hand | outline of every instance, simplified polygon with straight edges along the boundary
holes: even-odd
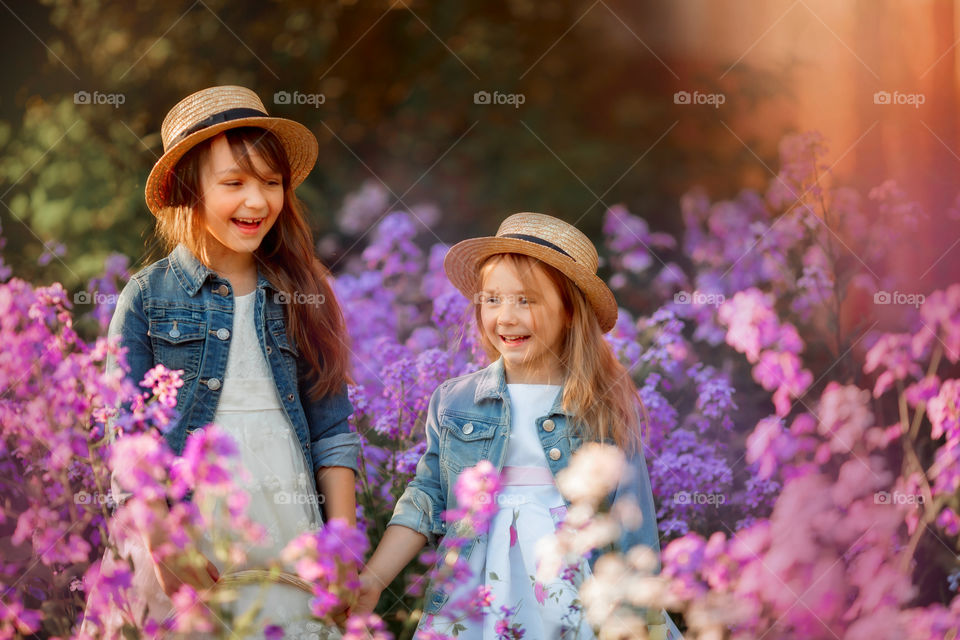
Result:
[[[378,602],[384,587],[378,578],[364,571],[359,576],[360,587],[357,594],[357,599],[354,605],[350,608],[349,615],[367,614],[372,613]]]
[[[340,628],[344,630],[351,609],[356,605],[357,597],[357,591],[356,587],[359,583],[359,578],[356,566],[351,563],[338,563],[338,572],[337,593],[339,597],[339,603],[327,614]]]
[[[154,570],[159,583],[165,594],[170,598],[186,583],[199,592],[211,589],[219,579],[219,573],[215,565],[207,558],[198,551],[188,552],[177,550],[166,556],[163,561],[154,561]]]

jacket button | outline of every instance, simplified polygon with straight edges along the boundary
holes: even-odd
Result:
[[[219,339],[223,341],[227,340],[230,336],[230,331],[225,328],[221,328],[217,330],[216,335]]]
[[[226,297],[229,293],[229,288],[224,284],[222,284],[214,290],[216,293],[220,295]]]
[[[542,424],[543,429],[548,432],[552,432],[555,427],[555,422],[551,419],[546,419]]]
[[[216,378],[212,378],[207,381],[207,385],[208,389],[215,391],[221,387],[221,381]]]
[[[287,399],[287,400],[291,402],[294,401],[295,397],[295,395],[291,393],[292,394],[288,394]]]
[[[174,328],[169,331],[169,336],[172,338],[177,338],[181,336],[181,332],[176,328]]]
[[[464,425],[462,430],[464,434],[468,435],[472,433],[474,429],[474,428],[473,424],[468,422]]]
[[[266,345],[266,354],[269,355],[272,353],[272,347],[268,345],[267,347]]]
[[[557,448],[552,448],[549,452],[549,454],[548,454],[551,459],[555,461],[560,459],[562,454],[560,450]]]

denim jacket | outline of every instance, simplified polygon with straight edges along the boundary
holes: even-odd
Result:
[[[147,370],[158,364],[183,371],[183,384],[177,396],[178,420],[166,434],[167,441],[174,453],[181,454],[188,434],[212,422],[217,408],[226,367],[232,329],[234,304],[231,285],[204,265],[183,245],[178,245],[169,255],[135,274],[121,292],[108,332],[109,336],[121,336],[121,345],[127,348],[128,377],[138,385]],[[344,388],[340,393],[317,400],[309,399],[305,364],[299,356],[296,346],[288,340],[283,305],[276,300],[274,287],[258,272],[255,306],[255,325],[262,353],[269,364],[283,409],[293,425],[307,464],[316,483],[316,470],[321,467],[342,466],[358,471],[359,435],[350,431],[347,419],[353,410]],[[118,363],[110,357],[106,366],[113,369]]]
[[[390,525],[403,525],[424,535],[433,544],[447,532],[442,512],[457,505],[453,489],[459,473],[485,459],[491,461],[498,471],[502,471],[511,425],[509,397],[504,374],[503,359],[499,360],[480,371],[446,381],[437,388],[430,401],[426,421],[426,451],[418,463],[415,476],[396,504]],[[638,505],[642,514],[642,521],[639,527],[623,532],[620,542],[622,552],[639,543],[650,547],[659,555],[659,542],[653,498],[644,456],[633,456],[613,498],[628,497]],[[583,442],[567,426],[568,413],[561,407],[560,393],[549,413],[536,419],[537,431],[549,466],[554,476],[568,465],[572,455]],[[436,614],[447,600],[450,594],[432,589],[426,595],[424,614]],[[468,559],[478,539],[466,542],[461,556]],[[553,425],[543,426],[549,418]]]

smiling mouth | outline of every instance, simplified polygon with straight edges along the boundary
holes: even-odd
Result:
[[[231,221],[242,229],[247,230],[255,230],[259,228],[263,222],[264,218],[254,219],[236,218],[232,218]]]
[[[521,336],[509,336],[499,335],[500,339],[505,343],[509,345],[516,345],[521,344],[529,340],[531,336],[527,335]]]

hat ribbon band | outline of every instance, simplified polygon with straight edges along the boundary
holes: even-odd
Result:
[[[251,117],[268,117],[268,114],[257,109],[241,107],[237,107],[213,114],[196,123],[176,136],[170,143],[168,147],[172,147],[190,135],[207,128],[228,121]]]
[[[535,236],[524,234],[506,234],[498,237],[518,239],[530,242],[549,248],[562,254],[573,260],[576,262],[575,258],[558,246],[544,239]]]

